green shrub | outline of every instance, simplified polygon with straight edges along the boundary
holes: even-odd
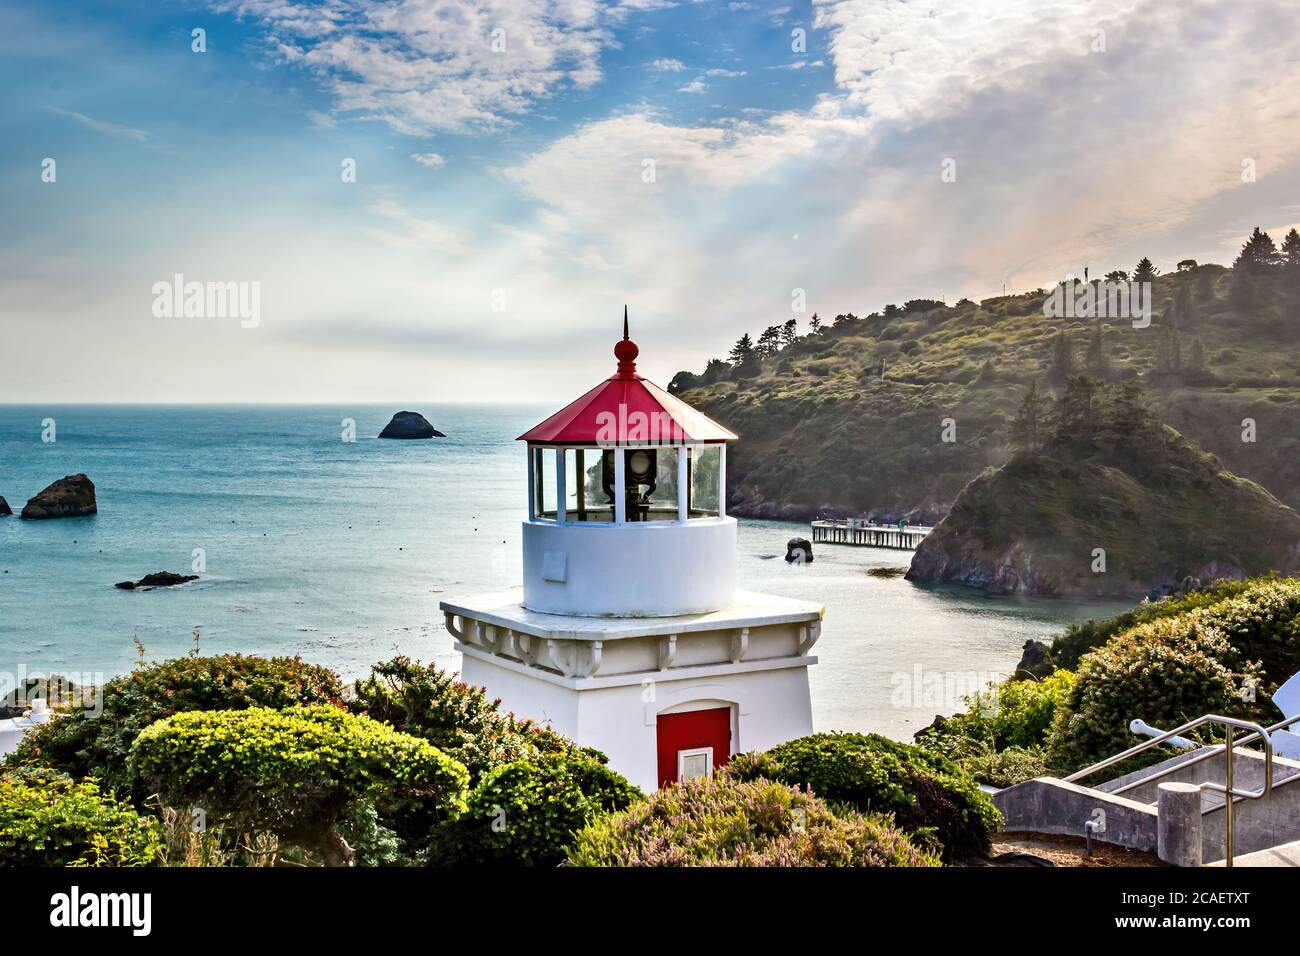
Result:
[[[284,843],[320,852],[328,863],[349,863],[354,854],[337,829],[341,820],[355,817],[359,803],[392,795],[421,799],[449,820],[463,811],[468,774],[462,765],[425,742],[368,718],[326,706],[273,710],[262,708],[178,714],[151,725],[136,738],[132,758],[133,769],[167,806],[201,806],[211,820],[240,831],[274,833]]]
[[[228,710],[255,707],[281,708],[302,704],[339,704],[343,691],[336,675],[327,668],[305,663],[296,658],[268,658],[226,655],[211,657],[184,657],[153,664],[107,681],[95,699],[103,712],[97,716],[86,710],[75,710],[28,732],[15,752],[7,758],[6,766],[53,767],[75,777],[94,776],[121,796],[132,791],[127,762],[135,737],[153,722],[180,712],[206,710]]]
[[[641,791],[606,765],[604,755],[586,748],[560,754],[543,754],[512,762],[487,773],[469,796],[467,812],[455,823],[441,862],[514,864],[552,866],[562,862],[576,832],[598,815],[625,809],[643,798]]]
[[[939,861],[918,847],[889,820],[846,811],[836,814],[821,799],[798,789],[763,780],[742,782],[724,774],[667,787],[623,812],[597,818],[579,832],[568,857],[573,866],[936,866]]]
[[[1058,670],[1050,676],[1041,680],[1028,679],[1003,681],[990,691],[968,698],[969,711],[949,719],[940,733],[957,733],[987,742],[995,751],[1010,747],[1037,747],[1043,744],[1050,729],[1057,706],[1068,694],[1074,678],[1073,672]]]
[[[790,785],[801,785],[833,804],[844,804],[864,813],[891,813],[903,830],[940,843],[944,860],[959,859],[989,852],[990,834],[1000,826],[1000,817],[988,796],[981,791],[975,781],[947,758],[917,746],[899,743],[877,735],[846,733],[821,733],[790,741],[763,753],[742,755],[732,759],[723,772],[742,780],[767,779]]]
[[[162,848],[161,828],[155,819],[140,817],[133,807],[101,792],[94,780],[74,781],[59,772],[32,768],[0,776],[0,866],[140,866],[157,862]]]
[[[1238,663],[1241,658],[1219,628],[1207,624],[1207,608],[1168,618],[1160,618],[1133,628],[1083,657],[1071,691],[1057,711],[1049,742],[1050,760],[1061,768],[1076,769],[1132,746],[1138,741],[1128,729],[1130,720],[1138,718],[1166,730],[1204,714],[1250,715],[1253,711],[1242,704],[1240,689],[1244,681],[1256,678],[1253,670]]]
[[[483,689],[458,681],[453,674],[402,656],[374,665],[369,676],[356,682],[351,709],[426,741],[463,763],[471,775],[471,783],[477,783],[486,772],[506,763],[544,753],[562,752],[570,745],[564,738],[527,720],[520,720],[499,710],[500,701],[489,699]]]
[[[1135,626],[1163,618],[1178,616],[1188,611],[1211,606],[1228,599],[1268,589],[1280,583],[1294,584],[1298,582],[1280,582],[1272,575],[1246,580],[1220,580],[1182,596],[1144,603],[1132,609],[1106,619],[1085,621],[1072,624],[1052,642],[1049,655],[1057,668],[1074,669],[1085,654]]]
[[[1000,788],[1004,788],[1039,777],[1049,775],[1050,771],[1044,747],[1026,747],[1012,746],[1000,751],[989,750],[985,752],[969,755],[958,761],[959,765],[978,782]]]

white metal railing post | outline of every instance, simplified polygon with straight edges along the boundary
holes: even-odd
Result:
[[[684,524],[689,520],[688,506],[689,491],[688,484],[688,464],[691,451],[689,446],[681,445],[678,449],[677,483],[678,497],[678,522]]]
[[[565,449],[560,447],[556,449],[556,466],[555,470],[556,484],[556,522],[563,525],[566,521],[566,502],[567,492],[565,476]]]
[[[726,457],[727,447],[725,442],[721,442],[718,446],[720,450],[719,461],[718,488],[719,501],[718,504],[718,514],[720,518],[726,516]]]
[[[1224,780],[1225,794],[1224,818],[1225,830],[1225,867],[1232,867],[1234,852],[1233,803],[1234,791],[1233,727],[1229,724],[1226,728],[1225,749],[1226,763]]]
[[[527,458],[528,494],[528,515],[530,520],[537,518],[535,476],[536,469],[535,462],[535,449],[531,446],[526,446]]]
[[[625,451],[620,445],[616,445],[613,450],[614,460],[615,523],[620,525],[626,523],[626,470]]]

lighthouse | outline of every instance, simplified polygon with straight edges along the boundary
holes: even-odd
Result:
[[[527,518],[522,524],[523,589],[441,602],[446,625],[463,657],[462,679],[501,699],[504,707],[608,755],[611,766],[648,792],[681,779],[707,775],[741,751],[761,750],[813,731],[808,676],[825,609],[817,604],[736,589],[736,520],[726,514],[726,453],[738,436],[637,374],[638,347],[629,337],[625,310],[623,337],[614,346],[615,374],[519,437],[526,444]]]

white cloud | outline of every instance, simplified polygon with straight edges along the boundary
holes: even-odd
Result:
[[[436,131],[470,131],[509,124],[535,104],[567,89],[587,89],[601,80],[600,53],[615,42],[613,31],[632,10],[645,11],[672,5],[658,0],[624,0],[614,3],[587,0],[413,0],[373,5],[365,0],[328,0],[320,6],[300,0],[214,0],[215,9],[258,22],[264,28],[266,44],[278,60],[315,72],[333,95],[335,112],[382,120],[400,132],[423,135]]]
[[[650,62],[649,66],[656,71],[665,72],[679,72],[685,70],[685,65],[679,60],[672,58],[659,58]]]
[[[426,167],[433,168],[438,168],[445,165],[445,159],[439,154],[435,152],[427,153],[412,153],[410,158],[419,164]]]
[[[691,94],[700,94],[706,91],[706,87],[704,83],[697,79],[679,88],[676,92]]]
[[[142,142],[148,139],[148,135],[145,131],[127,126],[96,119],[78,112],[66,110],[54,107],[47,107],[48,111],[73,120],[84,127],[105,135]]]
[[[371,206],[371,211],[394,224],[395,228],[367,228],[362,232],[374,240],[390,247],[414,250],[430,250],[443,253],[460,254],[469,251],[466,239],[459,231],[435,220],[421,217],[395,201],[384,198]]]

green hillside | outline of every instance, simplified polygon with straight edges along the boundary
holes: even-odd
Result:
[[[1100,385],[1084,376],[1071,378],[1053,409],[1042,399],[1028,398],[1011,433],[1016,453],[1003,467],[979,476],[963,489],[949,513],[916,549],[907,579],[978,586],[989,592],[1110,597],[1170,592],[1192,579],[1198,581],[1300,569],[1300,516],[1257,484],[1224,470],[1219,462],[1141,409],[1136,385]]]
[[[1047,289],[953,305],[921,299],[866,315],[842,314],[814,331],[787,323],[741,341],[729,361],[713,360],[701,375],[681,372],[669,388],[742,436],[728,459],[729,496],[736,514],[800,519],[828,510],[932,522],[947,512],[963,487],[984,470],[1006,462],[1009,425],[1030,383],[1058,389],[1072,372],[1086,372],[1103,381],[1137,383],[1148,408],[1238,474],[1254,480],[1291,505],[1300,505],[1300,423],[1300,236],[1288,237],[1282,252],[1247,253],[1238,267],[1188,265],[1154,279],[1154,316],[1149,327],[1136,329],[1128,319],[1046,318],[1042,310]],[[1243,442],[1243,418],[1254,420],[1254,442]]]

